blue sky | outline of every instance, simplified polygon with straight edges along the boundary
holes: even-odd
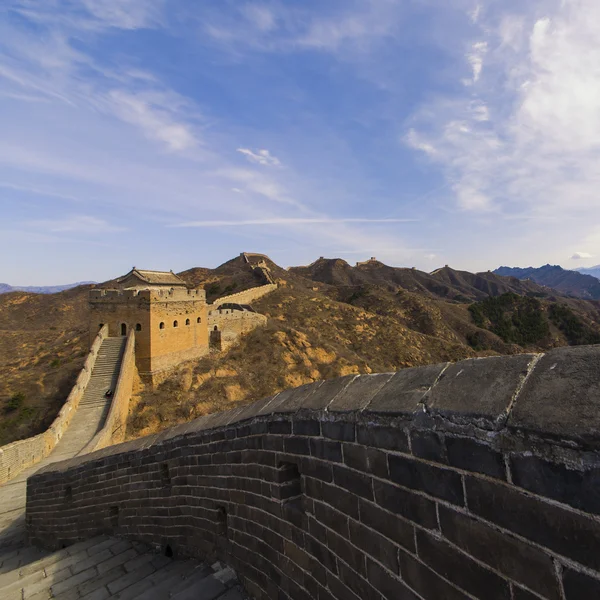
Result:
[[[549,262],[572,268],[600,263],[600,4],[595,0],[487,0],[202,0],[3,0],[0,13],[0,280],[17,285],[63,283],[78,280],[105,280],[133,267],[180,270],[194,266],[215,266],[243,251],[265,252],[283,266],[308,263],[322,255],[356,261],[372,255],[389,264],[431,270],[445,264],[471,271],[493,269],[500,265],[535,266]]]

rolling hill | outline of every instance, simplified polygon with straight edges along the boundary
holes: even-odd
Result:
[[[600,303],[566,296],[531,281],[489,273],[474,274],[445,267],[432,273],[388,266],[373,260],[353,267],[341,259],[320,259],[308,266],[284,269],[259,254],[236,257],[215,269],[196,267],[179,274],[192,286],[204,286],[210,299],[263,284],[267,277],[280,284],[277,290],[254,303],[254,308],[268,317],[267,326],[243,336],[240,344],[223,353],[213,353],[194,363],[183,364],[156,390],[140,389],[131,408],[129,436],[139,436],[206,413],[264,397],[288,387],[345,374],[393,371],[401,368],[479,356],[536,351],[567,344],[591,343],[600,338]],[[0,444],[35,433],[47,426],[61,406],[87,352],[87,297],[90,286],[82,286],[51,295],[17,292],[0,295]]]

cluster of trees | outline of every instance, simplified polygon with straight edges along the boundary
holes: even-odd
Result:
[[[535,345],[545,345],[549,340],[551,324],[555,325],[565,336],[570,345],[600,344],[600,331],[589,324],[566,304],[557,303],[543,304],[537,298],[508,293],[497,297],[490,297],[485,300],[471,304],[469,308],[474,324],[499,336],[504,342],[517,344],[522,346]],[[476,331],[466,337],[472,347],[479,347],[483,341]]]
[[[474,303],[469,307],[474,323],[479,327],[487,329],[501,338],[504,342],[517,344],[523,346],[539,344],[543,340],[549,336],[550,332],[549,324],[543,310],[541,302],[535,298],[520,296],[512,292],[495,297],[490,297],[485,300]]]

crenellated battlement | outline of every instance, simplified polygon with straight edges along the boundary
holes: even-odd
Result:
[[[202,289],[183,289],[173,288],[168,290],[158,289],[98,289],[90,290],[89,297],[89,301],[93,303],[102,302],[120,302],[135,298],[144,299],[150,301],[184,301],[188,300],[201,301],[206,301],[206,292]]]

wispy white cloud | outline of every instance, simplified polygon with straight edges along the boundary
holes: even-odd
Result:
[[[472,70],[471,86],[463,93],[443,96],[415,115],[404,141],[422,152],[445,169],[448,180],[452,181],[459,207],[471,211],[486,211],[544,217],[576,214],[600,217],[597,189],[600,182],[600,141],[600,46],[596,25],[600,20],[600,5],[594,0],[578,0],[577,2],[547,3],[540,1],[515,9],[514,14],[481,14],[478,23],[480,27],[466,61]],[[483,69],[483,55],[487,65]]]
[[[466,57],[472,69],[472,79],[468,80],[464,80],[467,85],[471,85],[477,83],[481,75],[483,67],[484,59],[488,49],[488,43],[485,41],[479,41],[472,44],[470,51],[467,53]]]
[[[250,149],[246,148],[238,148],[237,151],[245,156],[250,162],[258,164],[265,166],[280,166],[281,164],[280,160],[274,156],[270,154],[269,150],[265,149],[261,149],[254,151]]]
[[[571,257],[572,260],[577,260],[588,259],[593,258],[593,255],[589,253],[585,252],[575,252]]]
[[[198,140],[191,127],[181,119],[180,120],[169,107],[173,105],[165,99],[164,94],[134,94],[121,90],[112,90],[108,96],[111,102],[105,106],[113,111],[116,116],[129,123],[140,128],[147,138],[157,140],[165,144],[170,151],[182,151],[191,149],[198,144]]]
[[[25,225],[51,233],[75,233],[82,234],[101,235],[126,231],[126,228],[114,225],[101,218],[85,215],[74,215],[59,219],[48,219],[32,220],[25,223]]]
[[[232,47],[249,47],[262,51],[277,51],[308,50],[349,54],[368,50],[372,44],[377,44],[397,32],[403,16],[402,3],[398,0],[349,0],[343,3],[333,4],[324,12],[300,5],[278,3],[242,5],[239,9],[242,18],[225,17],[220,11],[212,11],[205,14],[203,20],[204,31],[215,41]]]
[[[392,218],[382,219],[360,218],[337,218],[315,217],[308,218],[294,217],[277,217],[273,218],[242,220],[210,220],[186,222],[175,225],[177,227],[232,227],[265,226],[273,225],[284,226],[311,225],[318,224],[349,224],[353,223],[360,224],[404,223],[417,222],[413,219],[400,219]]]

